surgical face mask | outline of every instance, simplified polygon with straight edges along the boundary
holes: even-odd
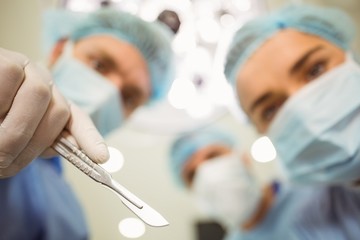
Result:
[[[304,87],[295,95],[288,100],[275,118],[269,129],[268,134],[276,149],[286,176],[292,181],[300,183],[312,183],[316,182],[337,183],[351,182],[360,179],[360,88],[360,68],[348,54],[346,62],[324,74]]]
[[[102,76],[92,69],[73,57],[73,48],[71,42],[65,46],[65,50],[56,63],[52,71],[55,83],[63,95],[69,100],[73,102],[89,114],[95,125],[101,134],[106,135],[121,125],[123,118],[123,113],[120,92],[110,81]]]
[[[221,222],[226,227],[230,229],[240,228],[242,224],[252,216],[258,207],[261,196],[261,191],[255,180],[247,171],[238,156],[234,154],[231,154],[216,158],[211,159],[201,164],[196,171],[193,187],[194,196],[200,210],[210,217],[211,217]]]

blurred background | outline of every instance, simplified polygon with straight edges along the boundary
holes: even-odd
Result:
[[[56,8],[66,8],[79,15],[103,7],[110,7],[128,11],[139,16],[148,21],[167,21],[174,34],[172,45],[177,57],[177,71],[176,78],[166,100],[161,103],[151,107],[139,109],[122,129],[115,132],[107,138],[108,144],[120,150],[123,156],[122,168],[112,174],[114,178],[158,211],[170,222],[169,226],[162,228],[153,228],[142,225],[131,225],[134,215],[122,204],[117,196],[93,181],[72,166],[66,163],[66,177],[75,190],[84,208],[91,231],[92,239],[127,239],[137,235],[138,239],[155,240],[163,239],[184,240],[221,239],[221,230],[212,224],[196,210],[191,195],[174,183],[168,165],[168,148],[175,136],[181,132],[213,124],[229,130],[238,136],[242,149],[250,152],[253,148],[254,171],[261,183],[279,175],[276,159],[272,161],[273,157],[257,158],[253,144],[259,137],[238,108],[231,91],[222,74],[222,64],[227,46],[234,30],[253,17],[263,14],[284,4],[292,2],[298,3],[303,2],[338,7],[348,12],[357,25],[358,33],[360,32],[360,0],[299,0],[295,1],[277,0],[117,0],[110,1],[89,0],[1,0],[0,4],[0,47],[22,52],[36,62],[46,62],[46,46],[43,41],[45,28],[48,32],[59,30],[57,21],[51,22],[46,18],[45,11]],[[360,53],[360,38],[358,34],[356,44],[353,47],[355,52]],[[165,9],[176,13],[177,17],[162,16]],[[120,232],[122,227],[135,233]],[[260,152],[267,153],[266,149],[260,148]]]

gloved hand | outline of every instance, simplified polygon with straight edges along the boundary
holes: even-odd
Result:
[[[44,156],[55,155],[54,151],[49,149],[57,137],[64,131],[70,133],[75,139],[80,148],[84,150],[90,158],[99,163],[105,162],[110,157],[104,140],[98,132],[89,117],[79,109],[67,102],[52,83],[50,73],[46,70],[30,62],[24,55],[0,48],[0,178],[13,176],[27,165],[35,158],[41,155]]]

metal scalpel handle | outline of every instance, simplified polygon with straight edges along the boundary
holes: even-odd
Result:
[[[88,156],[67,140],[61,136],[58,141],[53,147],[57,152],[75,166],[84,173],[96,181],[105,185],[109,187],[109,188],[113,188],[112,183],[112,178],[110,174],[105,170],[88,158]],[[142,205],[138,202],[140,202],[133,194],[124,187],[117,189],[112,189],[138,208],[142,208]]]
[[[85,153],[80,150],[65,138],[61,137],[57,141],[53,146],[53,149],[84,173],[96,181],[100,183],[109,188],[119,196],[123,204],[128,207],[131,211],[147,224],[151,226],[156,227],[166,226],[169,224],[164,217],[159,214],[159,213],[133,194],[128,190],[120,184],[113,179],[109,173],[97,164],[92,161]]]

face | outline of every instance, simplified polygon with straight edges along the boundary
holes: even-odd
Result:
[[[125,116],[129,116],[135,109],[148,101],[150,97],[151,91],[150,74],[145,60],[137,48],[132,45],[111,36],[100,35],[83,38],[74,44],[74,57],[81,61],[102,75],[116,86],[121,94]]]
[[[279,32],[261,46],[244,65],[237,75],[237,93],[243,109],[257,128],[260,133],[265,133],[276,114],[286,100],[292,96],[308,83],[317,79],[318,77],[337,66],[345,61],[345,55],[344,51],[329,42],[318,37],[293,30],[288,29]]]
[[[196,171],[197,168],[204,162],[217,157],[231,153],[231,149],[227,146],[219,144],[214,144],[205,147],[199,150],[192,155],[187,162],[184,167],[183,172],[183,178],[186,184],[190,187],[193,181]]]

